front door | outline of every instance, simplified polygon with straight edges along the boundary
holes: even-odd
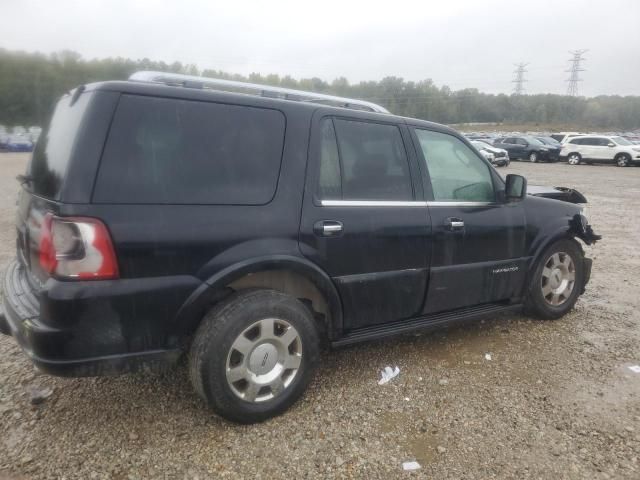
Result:
[[[338,290],[343,304],[344,326],[347,330],[413,317],[421,313],[426,291],[431,248],[431,229],[419,171],[411,141],[405,126],[356,113],[351,118],[326,116],[317,111],[313,121],[307,177],[300,231],[300,247],[303,254],[330,275]]]
[[[507,203],[500,201],[500,189],[504,190],[504,184],[493,168],[456,135],[417,128],[413,128],[412,133],[425,179],[425,195],[428,201],[433,233],[431,272],[424,313],[434,313],[462,307],[509,300],[521,293],[526,271],[525,244],[525,218],[522,205],[518,203]]]

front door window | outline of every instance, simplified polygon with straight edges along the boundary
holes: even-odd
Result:
[[[424,130],[415,130],[427,166],[435,201],[454,202],[495,202],[495,194],[489,165],[478,157],[474,151],[456,137],[442,133]]]

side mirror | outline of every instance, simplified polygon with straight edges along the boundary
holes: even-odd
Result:
[[[526,197],[527,191],[527,182],[526,178],[520,175],[512,174],[506,175],[505,197],[507,202],[521,201]]]
[[[608,147],[614,147],[617,146],[613,143],[608,143]]]

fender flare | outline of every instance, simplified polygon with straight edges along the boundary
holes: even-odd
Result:
[[[596,234],[583,215],[579,214],[575,214],[572,218],[569,219],[568,225],[557,228],[551,234],[547,233],[544,240],[536,249],[531,256],[530,262],[528,266],[525,285],[525,289],[528,288],[529,283],[532,273],[536,266],[542,254],[550,245],[559,240],[564,239],[573,239],[578,238],[588,245],[594,244],[603,237]],[[582,251],[582,246],[578,243]]]
[[[325,299],[331,315],[331,325],[327,325],[330,340],[338,333],[342,331],[343,319],[342,303],[336,287],[331,279],[323,270],[313,263],[303,258],[290,255],[270,255],[245,260],[231,265],[219,271],[204,282],[190,295],[179,310],[175,317],[173,330],[180,336],[190,335],[194,331],[208,307],[225,297],[230,292],[224,287],[234,281],[250,273],[255,273],[270,270],[291,270],[305,277],[316,286]]]

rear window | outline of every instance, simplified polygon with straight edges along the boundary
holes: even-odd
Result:
[[[285,127],[284,115],[277,110],[194,101],[123,95],[119,103],[101,161],[93,199],[97,203],[161,204],[265,204],[271,200],[276,189],[282,155]]]
[[[63,180],[73,152],[73,148],[82,119],[92,96],[92,93],[82,93],[72,105],[72,95],[66,95],[58,102],[48,126],[45,127],[39,138],[33,153],[31,161],[27,169],[27,174],[32,177],[32,182],[26,184],[35,194],[52,199],[59,199]]]

